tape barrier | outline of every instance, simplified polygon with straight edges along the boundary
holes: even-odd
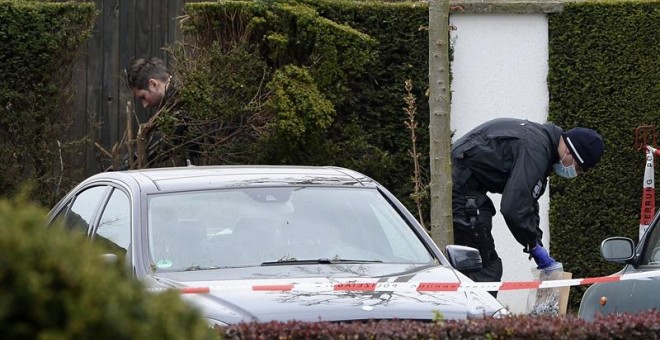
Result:
[[[643,183],[642,200],[640,216],[639,233],[639,239],[641,240],[652,221],[655,214],[655,191],[654,168],[654,154],[657,154],[659,150],[647,145],[646,152],[646,159]]]
[[[649,145],[647,145],[646,148],[655,155],[658,156],[660,156],[660,149],[655,148]]]
[[[628,280],[643,279],[660,276],[660,270],[655,270],[622,275],[618,274],[608,276],[571,279],[535,281],[489,282],[467,282],[463,283],[449,282],[386,282],[363,280],[365,281],[351,281],[335,283],[312,284],[308,283],[304,284],[292,283],[288,284],[258,285],[237,284],[233,285],[217,285],[202,287],[156,288],[149,289],[149,291],[156,292],[171,289],[178,289],[181,294],[196,294],[219,293],[239,290],[248,291],[287,292],[291,291],[312,292],[323,292],[331,290],[338,291],[377,291],[394,292],[399,291],[406,292],[431,292],[456,291],[460,292],[481,291],[502,291],[536,289],[553,288],[595,284]]]

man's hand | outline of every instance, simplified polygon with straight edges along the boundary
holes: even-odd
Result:
[[[532,258],[533,258],[537,265],[537,269],[545,270],[550,271],[561,268],[562,264],[555,261],[548,253],[546,249],[539,245],[537,245],[530,250],[530,254]]]

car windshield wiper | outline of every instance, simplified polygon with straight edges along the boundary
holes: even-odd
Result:
[[[201,267],[203,266],[193,264],[193,265],[190,266],[184,269],[184,271],[192,271],[207,270],[218,269],[218,267]]]
[[[267,261],[262,263],[261,266],[266,266],[289,265],[295,264],[297,265],[320,264],[340,264],[363,263],[383,263],[379,260],[365,260],[343,259],[335,259],[321,258],[319,259],[308,259],[304,260],[290,259],[283,259],[276,261]]]
[[[202,267],[197,265],[193,265],[182,270],[185,271],[201,271],[208,270],[225,269],[229,269],[242,268],[251,267],[248,265],[238,265],[220,266],[216,266]]]

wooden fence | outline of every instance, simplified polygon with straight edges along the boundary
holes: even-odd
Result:
[[[74,122],[70,130],[74,138],[90,137],[90,142],[84,158],[79,160],[87,176],[102,171],[103,167],[99,161],[98,150],[94,145],[95,142],[107,149],[122,138],[126,125],[126,102],[133,99],[130,90],[125,83],[124,71],[134,58],[157,56],[168,62],[168,57],[163,48],[181,38],[179,23],[186,2],[196,2],[189,0],[93,0],[99,12],[91,36],[83,49],[74,74],[75,93],[71,107]],[[141,122],[145,121],[150,113],[140,107],[136,107],[137,115]]]

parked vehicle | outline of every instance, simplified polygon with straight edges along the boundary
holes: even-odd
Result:
[[[588,288],[582,298],[578,313],[579,317],[590,321],[597,315],[632,313],[637,313],[660,308],[660,276],[651,272],[660,270],[660,212],[659,212],[636,247],[634,241],[626,237],[613,237],[605,239],[601,244],[601,254],[604,259],[611,262],[625,264],[624,268],[614,275],[621,275],[621,280],[611,282],[594,284]],[[639,278],[632,278],[633,274]]]
[[[446,319],[478,318],[505,315],[508,311],[487,292],[425,291],[418,288],[420,283],[441,282],[455,286],[472,281],[455,269],[481,268],[481,259],[476,249],[450,245],[446,248],[454,268],[407,209],[385,188],[361,173],[337,167],[265,166],[192,166],[99,173],[81,182],[50,211],[49,222],[62,221],[67,228],[81,230],[93,240],[109,247],[107,258],[124,260],[137,278],[144,282],[149,290],[178,289],[184,292],[198,288],[197,293],[182,294],[183,298],[199,308],[211,324],[297,320],[306,321],[342,321],[376,319],[399,319],[432,320],[439,315]]]

